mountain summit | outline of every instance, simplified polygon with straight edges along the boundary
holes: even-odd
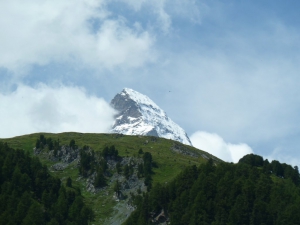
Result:
[[[181,142],[188,145],[192,145],[191,142],[186,133],[181,127],[171,120],[163,110],[158,106],[148,97],[138,92],[128,88],[124,88],[122,92],[118,94],[112,99],[111,104],[112,107],[119,112],[116,117],[115,122],[112,128],[112,133],[119,133],[129,135],[143,135],[156,136],[174,140]]]

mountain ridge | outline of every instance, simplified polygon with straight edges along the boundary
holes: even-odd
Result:
[[[129,88],[125,88],[113,98],[111,102],[112,107],[119,112],[116,116],[115,122],[112,128],[111,133],[119,133],[128,135],[132,135],[155,136],[175,140],[188,145],[193,146],[188,136],[184,130],[177,124],[169,118],[165,112],[155,103],[147,96],[140,93]]]

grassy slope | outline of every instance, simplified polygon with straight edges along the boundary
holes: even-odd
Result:
[[[196,158],[174,152],[171,149],[175,142],[174,141],[160,138],[154,138],[143,136],[127,136],[115,134],[69,133],[51,134],[43,133],[46,138],[59,139],[61,145],[68,144],[72,138],[76,141],[76,145],[80,146],[87,145],[96,151],[101,151],[104,146],[109,146],[114,145],[119,152],[119,155],[123,157],[131,156],[138,157],[138,151],[141,147],[145,153],[147,151],[152,154],[154,162],[157,164],[157,168],[154,168],[153,182],[165,183],[171,180],[185,167],[189,165],[198,165],[206,161],[206,159],[202,157]],[[73,184],[80,187],[87,203],[93,207],[96,213],[96,221],[92,224],[103,224],[104,220],[112,216],[113,212],[113,208],[116,204],[116,201],[112,198],[113,192],[111,183],[105,190],[95,194],[90,193],[85,190],[85,182],[82,180],[78,180],[78,170],[75,165],[70,164],[65,170],[52,173],[63,180],[70,176],[73,180]],[[5,139],[0,139],[0,141],[7,142],[11,147],[16,148],[23,149],[33,154],[33,148],[40,133]],[[205,152],[189,146],[184,146],[189,149],[189,150],[198,154],[200,153],[219,160]],[[40,157],[41,161],[49,166],[54,164],[41,155]]]

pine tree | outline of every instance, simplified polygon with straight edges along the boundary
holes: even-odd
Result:
[[[97,170],[95,179],[94,184],[95,187],[102,187],[106,185],[105,176],[104,178],[103,172],[101,168],[97,168],[99,169]]]
[[[72,179],[69,177],[68,176],[66,183],[67,188],[68,187],[72,187]]]
[[[30,207],[25,218],[24,219],[22,223],[22,225],[43,225],[45,223],[44,214],[41,205],[39,205],[35,200],[32,205]]]
[[[120,174],[122,170],[120,162],[117,162],[116,166],[116,170],[118,174]]]
[[[126,164],[124,167],[123,172],[124,170],[123,174],[124,172],[124,176],[126,177],[127,180],[129,177],[129,166]]]
[[[114,192],[116,193],[117,197],[119,197],[121,190],[121,185],[118,180],[117,180],[114,186]]]

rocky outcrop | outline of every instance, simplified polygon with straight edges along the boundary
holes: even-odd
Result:
[[[64,145],[62,147],[56,151],[57,150],[53,150],[49,151],[49,159],[53,161],[60,161],[64,163],[70,163],[79,158],[79,148],[72,148],[68,146]]]
[[[68,165],[69,164],[63,163],[57,163],[53,165],[52,164],[51,169],[52,169],[56,171],[61,171],[65,169]]]
[[[72,148],[68,146],[64,145],[62,146],[59,147],[61,148],[54,150],[55,149],[49,150],[38,148],[35,147],[33,150],[35,155],[38,155],[42,153],[43,152],[47,152],[48,158],[49,160],[54,161],[59,161],[62,163],[68,164],[78,159],[79,159],[79,153],[80,149],[78,148]]]
[[[201,152],[197,152],[197,153],[192,151],[186,146],[178,143],[174,143],[172,147],[171,148],[172,151],[185,155],[191,156],[197,158],[199,157],[200,153]]]
[[[153,224],[160,225],[165,225],[170,224],[169,218],[167,214],[168,213],[164,213],[166,212],[162,209],[158,214],[152,214],[151,217],[152,219],[151,220]]]

